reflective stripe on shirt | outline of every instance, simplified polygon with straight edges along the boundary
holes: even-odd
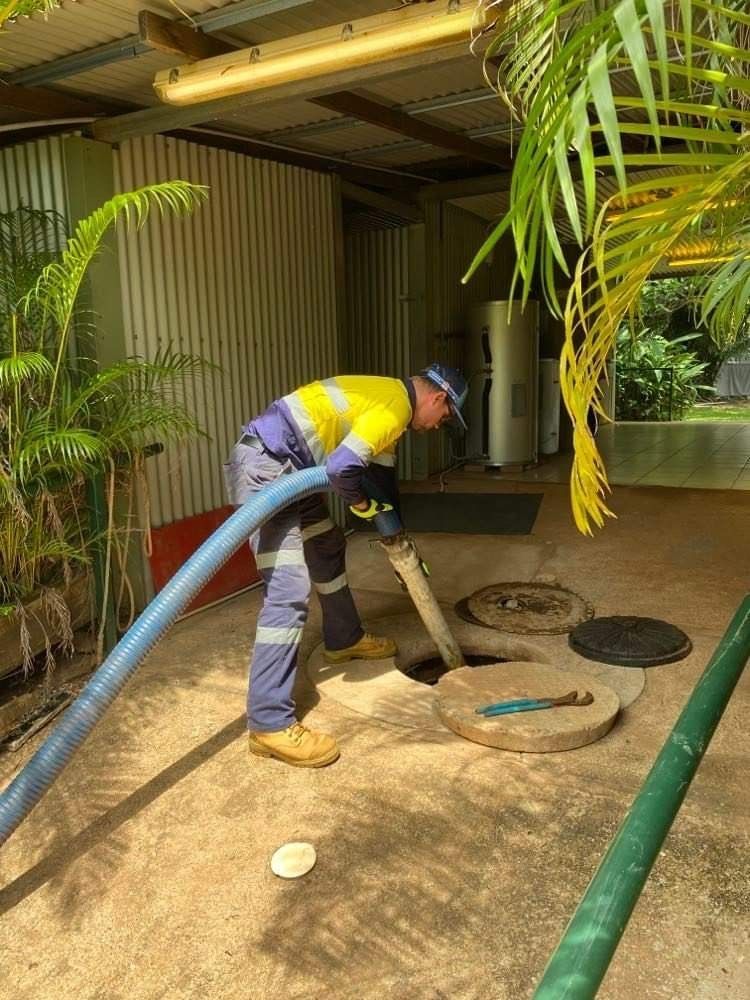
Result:
[[[347,448],[365,464],[371,462],[373,449],[372,445],[355,433],[351,432],[345,437],[340,446]]]
[[[317,433],[315,426],[302,402],[295,392],[284,397],[284,401],[287,405],[294,420],[299,428],[316,464],[321,465],[325,463],[326,451]]]
[[[329,379],[322,380],[321,384],[324,388],[336,411],[341,414],[346,412],[350,406],[345,394],[334,377]]]

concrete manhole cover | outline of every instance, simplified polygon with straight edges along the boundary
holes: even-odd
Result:
[[[388,723],[429,730],[447,735],[443,724],[436,716],[434,704],[437,687],[414,680],[411,669],[437,657],[437,651],[415,611],[365,621],[365,627],[379,634],[391,636],[398,644],[397,657],[379,661],[359,661],[331,664],[326,661],[322,642],[310,651],[304,666],[307,676],[321,697],[328,697],[349,709]],[[555,635],[530,637],[502,633],[462,621],[448,608],[444,608],[449,626],[463,652],[475,659],[493,657],[493,662],[506,661],[551,664],[567,675],[574,673],[606,685],[616,691],[623,709],[633,703],[644,690],[645,672],[637,669],[609,666],[582,659],[569,648],[566,637]],[[479,665],[467,671],[479,674],[494,667]],[[438,665],[434,673],[443,673]]]
[[[594,610],[583,598],[571,591],[558,585],[538,582],[503,582],[483,588],[456,605],[456,612],[466,620],[505,632],[525,634],[558,634],[568,632],[577,625],[593,616]]]
[[[479,669],[463,668],[449,672],[439,679],[436,689],[436,708],[441,721],[454,732],[474,742],[501,749],[520,752],[550,752],[568,750],[590,744],[605,735],[613,726],[620,708],[620,700],[614,690],[582,671],[563,670],[541,663],[509,662]],[[491,717],[478,714],[474,710],[480,706],[512,699],[558,697],[573,690],[594,695],[591,704],[573,707],[559,707]]]

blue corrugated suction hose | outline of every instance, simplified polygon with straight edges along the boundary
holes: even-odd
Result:
[[[221,567],[254,531],[285,506],[313,493],[330,489],[325,468],[312,468],[284,476],[254,495],[208,538],[150,603],[102,664],[45,742],[0,796],[0,846],[4,843],[46,792],[151,650],[190,602]]]

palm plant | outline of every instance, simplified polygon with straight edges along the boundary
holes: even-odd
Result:
[[[184,382],[202,371],[203,363],[197,357],[166,352],[150,361],[131,357],[101,369],[92,358],[81,357],[81,345],[90,334],[76,305],[89,266],[99,252],[106,232],[121,218],[141,226],[152,207],[182,213],[190,212],[206,191],[200,187],[179,181],[151,185],[113,198],[80,223],[62,252],[55,252],[62,222],[57,215],[23,208],[0,216],[0,547],[0,614],[18,617],[27,667],[30,657],[25,608],[30,598],[41,593],[65,635],[67,615],[60,591],[77,565],[87,565],[95,542],[83,502],[86,481],[105,472],[110,482],[110,518],[107,541],[111,544],[114,483],[118,470],[137,468],[149,444],[177,440],[198,431],[195,422],[181,401]],[[77,351],[73,353],[71,339],[75,332]]]
[[[606,472],[585,418],[591,402],[601,410],[598,382],[624,316],[633,309],[644,282],[665,262],[693,267],[702,316],[717,343],[731,346],[746,323],[750,301],[750,73],[750,18],[746,0],[484,0],[483,7],[496,17],[486,55],[496,85],[519,122],[519,137],[510,190],[510,208],[474,260],[466,279],[504,233],[511,231],[517,251],[515,279],[524,300],[539,287],[553,310],[565,319],[566,338],[561,359],[561,387],[574,427],[575,455],[571,480],[572,511],[580,531],[588,533],[608,515]],[[576,263],[570,267],[559,233],[562,219],[578,246]],[[570,288],[564,304],[557,299],[563,273]]]
[[[58,0],[4,0],[0,0],[0,26],[7,21],[11,21],[18,17],[25,16],[27,17],[39,12],[45,13],[50,10],[59,5]]]

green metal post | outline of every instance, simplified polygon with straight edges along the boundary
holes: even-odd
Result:
[[[534,995],[534,1000],[590,1000],[595,997],[655,860],[750,655],[750,597],[749,593],[738,609],[598,868],[550,960]]]

